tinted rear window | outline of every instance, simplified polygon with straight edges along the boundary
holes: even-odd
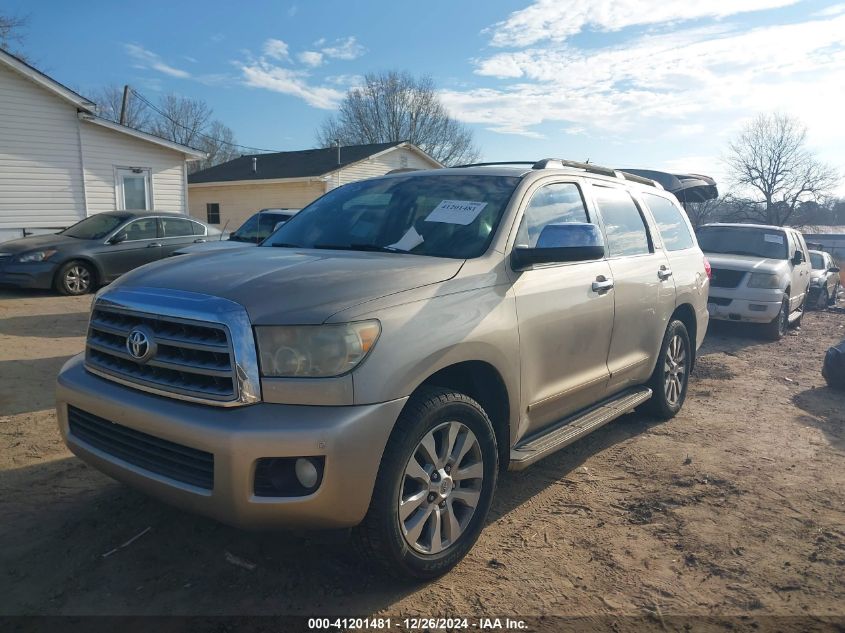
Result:
[[[669,251],[677,251],[692,248],[695,244],[682,210],[670,201],[664,198],[650,194],[645,194],[644,198],[658,226],[665,248]]]

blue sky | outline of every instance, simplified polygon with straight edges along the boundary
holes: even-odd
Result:
[[[280,150],[313,147],[316,128],[333,110],[344,91],[369,70],[397,69],[432,75],[453,115],[472,127],[485,160],[566,157],[611,165],[696,171],[722,177],[722,157],[729,139],[757,112],[777,110],[799,116],[808,127],[810,146],[845,173],[845,3],[819,0],[711,0],[695,2],[660,0],[500,0],[411,2],[371,0],[364,2],[321,0],[289,2],[209,0],[199,3],[150,0],[141,6],[111,1],[70,2],[5,0],[5,10],[31,16],[24,48],[40,67],[60,81],[85,92],[101,85],[128,83],[150,99],[169,92],[205,99],[242,144]]]

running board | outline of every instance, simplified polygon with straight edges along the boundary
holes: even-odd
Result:
[[[789,315],[788,320],[789,324],[791,325],[796,321],[803,316],[804,312],[803,310],[797,310],[795,311]]]
[[[591,432],[632,410],[637,406],[649,400],[653,391],[647,387],[638,387],[624,391],[616,396],[570,418],[566,418],[541,435],[533,437],[513,448],[510,454],[509,470],[519,471],[554,452],[571,444]]]

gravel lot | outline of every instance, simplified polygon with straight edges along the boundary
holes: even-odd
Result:
[[[473,551],[457,569],[435,583],[405,586],[366,569],[348,547],[347,533],[246,533],[175,510],[113,482],[71,456],[60,441],[53,410],[53,378],[66,359],[82,350],[90,297],[73,298],[0,290],[0,561],[0,614],[259,614],[510,615],[646,616],[658,621],[673,615],[743,615],[733,630],[752,630],[769,615],[845,616],[845,396],[826,387],[819,371],[824,350],[845,337],[843,309],[806,315],[802,329],[773,344],[756,338],[750,328],[712,326],[682,414],[667,424],[633,413],[522,473],[502,475],[490,522]],[[150,528],[129,546],[103,555]]]

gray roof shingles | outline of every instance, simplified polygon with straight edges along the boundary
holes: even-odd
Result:
[[[188,178],[189,184],[198,183],[313,177],[320,176],[335,170],[339,167],[337,159],[337,147],[329,148],[246,155],[227,162],[190,174]],[[356,162],[398,145],[403,142],[386,143],[346,146],[341,146],[341,166]],[[256,158],[256,171],[253,173],[253,158]]]

